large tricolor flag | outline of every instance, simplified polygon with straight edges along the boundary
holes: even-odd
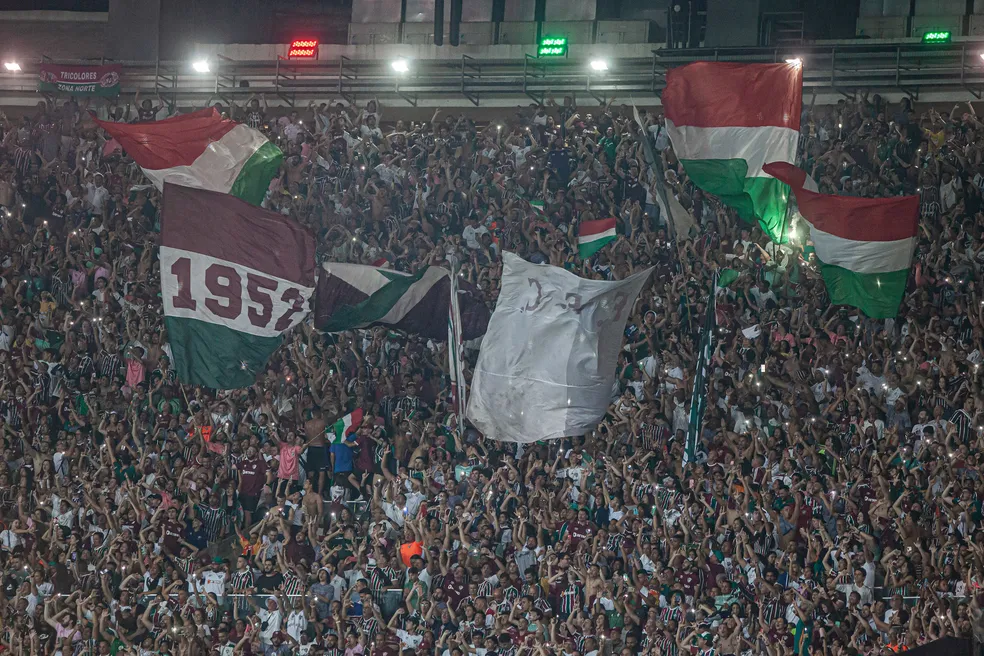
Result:
[[[223,389],[251,386],[274,350],[281,344],[283,334],[306,317],[315,285],[315,239],[307,229],[281,214],[258,208],[230,195],[166,183],[163,199],[160,262],[164,314],[176,372],[181,382]]]
[[[616,239],[616,218],[611,218],[581,222],[579,226],[578,239],[578,248],[581,259],[585,259],[595,254],[607,244]]]
[[[326,262],[318,279],[314,310],[316,328],[328,332],[337,332],[380,325],[442,341],[447,337],[451,288],[450,271],[434,266],[424,267],[413,275],[392,270],[363,265]],[[466,341],[485,334],[491,314],[476,287],[461,280],[458,286],[462,336]]]
[[[96,120],[98,124],[118,141],[158,189],[162,190],[165,182],[230,194],[255,205],[261,203],[272,179],[279,170],[283,157],[281,150],[257,130],[222,117],[214,107],[158,121],[127,124]]]
[[[816,255],[832,303],[855,306],[872,318],[896,317],[906,287],[917,237],[919,214],[919,196],[913,196],[872,199],[821,194],[816,191],[816,184],[803,170],[786,163],[773,163],[764,167],[771,175],[789,184],[795,193],[800,212],[809,224]]]
[[[699,188],[720,198],[722,202],[736,209],[743,220],[756,221],[774,242],[785,241],[784,226],[789,189],[766,173],[763,165],[773,162],[794,162],[798,143],[802,97],[802,67],[797,64],[742,64],[711,62],[697,62],[670,70],[662,97],[666,118],[666,128],[676,155],[681,161],[687,174]]]

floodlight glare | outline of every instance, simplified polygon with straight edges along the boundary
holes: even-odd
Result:
[[[193,63],[193,68],[195,72],[200,73],[210,73],[210,66],[208,60],[198,60]]]
[[[392,62],[391,66],[394,71],[398,73],[407,73],[409,70],[409,62],[405,59],[397,59]]]

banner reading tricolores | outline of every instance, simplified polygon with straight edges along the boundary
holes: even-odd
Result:
[[[65,65],[45,63],[41,64],[38,88],[40,92],[51,93],[61,92],[79,96],[118,96],[120,92],[121,64],[95,65]]]

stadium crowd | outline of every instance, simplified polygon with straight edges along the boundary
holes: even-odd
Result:
[[[268,134],[287,155],[263,205],[296,218],[317,233],[321,260],[381,264],[405,271],[458,254],[465,275],[495,303],[503,249],[595,278],[619,279],[643,267],[657,266],[629,321],[610,412],[594,434],[517,448],[458,428],[449,399],[446,345],[380,328],[325,336],[302,323],[251,388],[219,393],[176,381],[161,313],[157,259],[160,195],[126,156],[93,125],[86,101],[51,99],[20,120],[4,119],[0,172],[0,650],[16,654],[267,654],[503,656],[882,654],[906,650],[941,637],[973,635],[984,577],[983,330],[984,127],[968,102],[941,114],[874,97],[804,109],[800,162],[829,193],[864,195],[922,194],[919,248],[899,318],[873,321],[830,303],[801,228],[783,249],[689,183],[661,128],[661,116],[622,105],[580,106],[574,100],[520,108],[499,123],[478,126],[467,116],[435,112],[430,122],[405,121],[377,102],[276,109],[259,97],[221,111]],[[698,340],[709,293],[717,293],[718,331],[698,462],[682,467]],[[616,216],[621,237],[587,262],[577,256],[578,222]],[[147,99],[98,110],[114,120],[149,120],[168,112]],[[354,435],[332,443],[334,420],[360,407],[366,419]],[[669,226],[658,210],[661,185],[692,218]],[[711,290],[714,272],[726,267],[741,274],[726,288]],[[643,140],[650,140],[665,173],[647,163]]]

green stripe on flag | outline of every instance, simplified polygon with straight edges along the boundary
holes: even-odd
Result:
[[[681,160],[687,174],[700,189],[716,196],[725,204],[735,209],[743,220],[750,222],[756,220],[772,242],[783,243],[789,239],[783,230],[790,190],[787,185],[772,177],[747,177],[747,161],[739,159],[725,160]]]
[[[415,284],[421,280],[429,268],[425,267],[413,276],[403,276],[392,272],[380,271],[384,276],[391,277],[391,281],[363,301],[353,306],[341,306],[332,313],[325,325],[321,326],[320,330],[327,332],[338,332],[351,329],[352,326],[364,325],[381,320],[410,289]]]
[[[684,460],[684,466],[695,461],[702,430],[707,401],[707,392],[711,358],[713,352],[716,327],[716,315],[715,311],[717,279],[708,298],[704,324],[701,336],[691,401],[691,406],[685,445]]]
[[[268,141],[257,150],[250,157],[241,169],[229,192],[230,194],[254,205],[259,205],[263,201],[271,180],[279,171],[283,158],[283,152],[274,144]]]
[[[616,240],[617,236],[607,236],[591,241],[579,243],[578,247],[580,258],[586,259],[592,256],[602,249],[606,245]]]
[[[853,272],[838,266],[819,263],[820,267],[832,304],[853,306],[863,311],[868,317],[878,319],[896,317],[907,285],[910,269],[904,269],[899,271],[873,274],[864,274]]]
[[[260,337],[236,331],[224,326],[190,318],[165,317],[165,322],[174,359],[174,368],[181,383],[201,385],[217,389],[231,389],[248,387],[254,383],[258,374],[264,370],[268,357],[282,344],[282,336]]]
[[[740,277],[740,273],[733,269],[725,268],[720,271],[717,284],[718,287],[725,288]]]

